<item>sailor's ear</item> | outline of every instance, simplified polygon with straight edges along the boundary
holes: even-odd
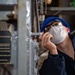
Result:
[[[70,31],[71,30],[67,27],[65,27],[67,32],[69,33]]]

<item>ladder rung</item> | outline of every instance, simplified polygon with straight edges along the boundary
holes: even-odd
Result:
[[[0,38],[10,38],[12,36],[0,36]]]
[[[0,63],[2,61],[9,61],[6,59],[0,59]]]
[[[0,65],[5,64],[10,65],[10,62],[5,62],[7,63],[0,63]]]
[[[12,51],[8,51],[4,50],[6,51],[3,50],[1,51],[0,52],[10,52]]]
[[[11,49],[9,48],[0,48],[0,50],[5,49],[3,50],[7,49]]]
[[[7,56],[5,57],[10,56],[12,55],[10,55],[0,55],[2,57]]]

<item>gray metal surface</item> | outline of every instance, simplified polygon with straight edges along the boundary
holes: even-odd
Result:
[[[30,38],[31,24],[31,0],[18,0],[18,38],[19,36],[18,41],[18,75],[31,75],[31,74],[30,66],[31,68],[30,60],[31,62],[30,55],[30,48],[31,50],[30,40],[31,36]]]
[[[49,7],[51,8],[47,8],[47,13],[42,13],[45,15],[75,15],[75,7]],[[40,11],[40,10],[39,9],[39,11]]]
[[[38,36],[42,33],[31,33],[32,36]]]
[[[10,11],[5,11],[7,12],[0,11],[0,20],[7,20],[7,16],[5,15],[10,14]]]
[[[0,4],[17,4],[17,0],[0,0]]]
[[[13,70],[12,71],[12,75],[19,75],[17,73],[18,67],[18,63],[17,65],[18,61],[18,38],[17,31],[13,31],[11,34],[12,37],[11,42],[11,62],[14,66]]]
[[[26,1],[24,0],[18,0],[18,38],[19,36],[18,41],[18,75],[27,75],[27,61],[26,63],[27,59],[27,51],[25,39],[26,39]]]
[[[51,15],[75,15],[75,11],[49,11],[48,9],[48,12],[43,14],[44,15],[50,16]]]
[[[17,0],[0,0],[0,20],[7,20],[7,16],[6,15],[11,13],[11,12],[13,9],[14,4],[17,4]]]
[[[53,11],[59,10],[62,11],[75,11],[75,7],[51,7],[47,9]]]
[[[43,8],[44,10],[43,4],[43,0],[40,0],[40,13],[43,14],[44,13]]]

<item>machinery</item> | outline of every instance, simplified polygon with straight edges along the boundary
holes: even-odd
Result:
[[[74,15],[75,15],[75,8],[68,6],[65,7],[61,6],[64,0],[4,0],[6,1],[1,0],[0,3],[0,34],[0,75],[39,75],[39,70],[41,66],[43,61],[47,58],[48,52],[45,48],[42,48],[39,44],[39,38],[38,38],[40,34],[40,28],[43,21],[46,17],[51,16],[58,16],[62,18],[66,19],[71,23],[75,24],[75,23],[71,22],[70,21],[71,16]],[[63,15],[70,15],[70,17],[69,19],[64,17]],[[66,0],[68,1],[68,5],[70,5],[71,0]],[[72,32],[74,29],[74,27],[72,27]]]

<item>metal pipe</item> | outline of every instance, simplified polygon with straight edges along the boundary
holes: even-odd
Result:
[[[42,33],[31,33],[31,36],[38,36]]]
[[[43,14],[44,13],[43,10],[44,9],[43,6],[43,0],[40,0],[40,13]]]
[[[40,28],[39,19],[38,7],[38,3],[37,0],[35,0],[35,13],[37,26],[37,32],[40,32]]]

